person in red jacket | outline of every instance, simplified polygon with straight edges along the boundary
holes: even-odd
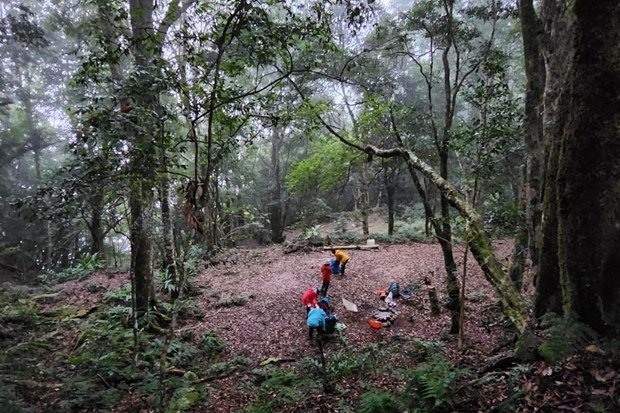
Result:
[[[322,284],[320,293],[323,297],[327,295],[327,291],[330,283],[331,277],[331,267],[330,262],[328,259],[321,267]]]
[[[308,288],[308,290],[301,296],[301,300],[304,305],[305,305],[306,309],[306,316],[307,316],[311,308],[317,307],[318,303],[318,290],[313,288]]]

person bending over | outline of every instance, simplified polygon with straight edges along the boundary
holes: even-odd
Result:
[[[324,310],[318,307],[315,307],[310,310],[308,314],[307,321],[307,325],[309,328],[309,339],[313,338],[314,331],[316,330],[318,337],[322,337],[325,330],[325,326],[326,314]]]
[[[340,250],[332,249],[331,251],[334,255],[336,260],[339,264],[339,271],[342,276],[346,275],[345,274],[345,268],[350,259],[349,255],[347,255],[344,251]]]

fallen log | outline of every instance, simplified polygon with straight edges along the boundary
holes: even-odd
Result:
[[[332,246],[325,246],[324,245],[323,250],[328,251],[333,249],[342,250],[363,250],[378,249],[379,245],[375,244],[373,245],[354,245]]]

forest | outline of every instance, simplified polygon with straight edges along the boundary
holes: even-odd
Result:
[[[0,412],[359,412],[620,412],[620,23],[620,3],[616,0],[3,0],[0,4]],[[336,324],[329,332],[324,318],[314,335],[313,317],[320,312]]]

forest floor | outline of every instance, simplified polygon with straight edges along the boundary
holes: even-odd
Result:
[[[416,396],[421,407],[410,411],[507,411],[610,411],[619,406],[617,364],[593,351],[555,364],[538,361],[521,368],[512,366],[482,375],[478,374],[513,348],[514,332],[499,310],[498,297],[470,255],[467,268],[465,333],[463,346],[459,350],[457,337],[448,333],[450,322],[449,313],[444,307],[440,315],[431,316],[428,287],[423,280],[428,277],[443,301],[445,273],[439,245],[419,243],[407,245],[386,245],[374,250],[351,250],[345,276],[334,275],[328,291],[334,311],[347,327],[341,335],[324,343],[326,366],[321,368],[318,344],[308,339],[304,310],[299,297],[308,288],[321,286],[319,266],[332,254],[323,250],[285,254],[279,246],[229,250],[190,281],[198,292],[191,297],[196,316],[181,318],[177,335],[195,341],[213,333],[225,342],[224,350],[207,363],[223,363],[232,368],[213,376],[201,378],[204,359],[199,357],[179,368],[170,368],[170,374],[197,374],[194,386],[203,386],[208,396],[199,402],[177,411],[216,412],[302,412],[405,411],[404,404],[372,408],[372,403],[394,403],[372,399],[378,390],[398,398]],[[103,303],[106,295],[128,283],[128,274],[98,272],[83,280],[66,282],[53,288],[59,295],[43,301],[38,311],[49,314],[69,306],[85,320]],[[32,396],[31,412],[57,411],[62,404],[58,393],[62,383],[41,386],[34,373],[32,378],[11,381],[17,394]],[[387,288],[393,280],[414,293],[411,299],[396,299],[397,318],[392,325],[376,330],[367,324],[373,312],[384,304],[377,295],[377,289]],[[50,353],[29,357],[33,363],[40,357],[48,357],[49,366],[56,364],[52,359],[73,356],[85,343],[84,332],[65,330],[46,333]],[[92,411],[147,412],[152,401],[134,389],[126,393],[118,407],[112,409],[74,408],[60,411]],[[429,390],[412,385],[405,372],[425,362],[439,375],[439,384]],[[0,338],[5,344],[22,345],[11,331],[4,331]],[[498,255],[505,258],[510,252],[510,243],[498,241],[496,248]],[[358,313],[346,311],[341,299],[357,303]],[[117,388],[112,379],[99,376],[101,387]],[[456,247],[456,256],[462,271],[463,251]],[[441,354],[450,366],[433,357],[433,353]]]

